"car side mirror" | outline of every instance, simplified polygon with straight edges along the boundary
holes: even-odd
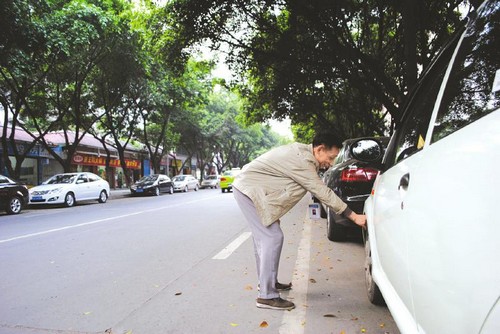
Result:
[[[383,154],[383,149],[381,144],[377,141],[373,139],[359,139],[351,145],[351,152],[352,156],[361,161],[366,162],[374,162],[381,161]]]

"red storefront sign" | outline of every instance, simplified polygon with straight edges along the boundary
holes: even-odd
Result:
[[[72,163],[81,165],[102,166],[106,166],[106,157],[99,156],[95,156],[80,154],[75,154],[72,159]],[[126,167],[132,169],[141,169],[141,163],[139,160],[135,160],[125,159]],[[109,166],[112,167],[121,167],[120,160],[118,159],[111,159]]]

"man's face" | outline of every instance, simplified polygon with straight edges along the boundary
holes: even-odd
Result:
[[[324,146],[324,145],[320,145],[316,147],[313,150],[314,155],[320,166],[320,169],[328,169],[333,163],[333,162],[338,155],[339,153],[339,148],[335,146],[329,149]]]

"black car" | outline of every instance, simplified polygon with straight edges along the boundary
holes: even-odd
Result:
[[[359,214],[363,213],[364,202],[370,194],[374,182],[378,172],[378,166],[376,162],[371,163],[359,161],[353,157],[352,150],[365,150],[366,154],[370,155],[369,150],[374,148],[353,147],[353,144],[358,142],[360,138],[345,140],[337,158],[333,166],[328,169],[323,175],[323,182],[330,188],[347,204],[350,209]],[[344,241],[350,238],[359,238],[362,236],[361,229],[346,217],[337,214],[327,207],[323,205],[322,210],[322,217],[327,219],[327,235],[329,240],[334,241]],[[389,137],[369,137],[380,143],[384,151],[389,141]]]
[[[153,174],[151,175],[145,176],[140,179],[132,185],[131,184],[130,190],[132,195],[147,194],[152,194],[158,196],[163,192],[173,194],[174,192],[173,184],[171,180],[167,175],[159,174]]]
[[[0,207],[4,210],[9,214],[16,214],[20,213],[27,204],[29,200],[29,195],[28,190],[26,186],[18,182],[16,182],[5,176],[0,175]]]

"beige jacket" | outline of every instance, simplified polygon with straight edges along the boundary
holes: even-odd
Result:
[[[346,210],[347,206],[333,191],[324,184],[318,175],[319,165],[313,154],[312,145],[294,143],[273,149],[257,158],[243,167],[242,172],[234,179],[233,186],[250,198],[253,202],[261,219],[263,225],[268,226],[278,220],[302,199],[307,192],[311,193],[319,200],[334,210],[339,215]]]

